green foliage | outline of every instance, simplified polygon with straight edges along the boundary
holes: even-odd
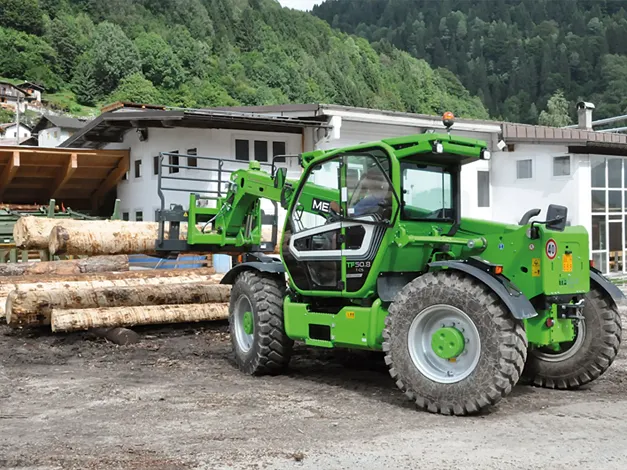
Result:
[[[480,97],[492,116],[514,121],[536,123],[538,109],[545,108],[550,97],[561,89],[570,104],[582,99],[596,103],[595,117],[600,118],[627,112],[627,90],[624,66],[627,53],[627,8],[624,1],[599,0],[335,0],[325,2],[314,8],[313,13],[346,33],[356,34],[376,43],[377,50],[384,51],[391,45],[407,51],[414,57],[425,60],[433,67],[444,68],[453,73],[470,93]],[[569,106],[568,113],[572,118],[575,114],[574,106]]]
[[[55,93],[56,108],[80,113],[113,100],[143,101],[173,106],[198,108],[217,106],[324,102],[431,114],[451,110],[461,117],[488,118],[488,113],[478,97],[468,92],[449,69],[433,70],[426,61],[416,59],[394,47],[383,36],[375,49],[367,40],[335,31],[325,22],[306,13],[281,8],[275,0],[40,0],[38,18],[43,18],[41,30],[32,35],[9,28],[0,29],[0,45],[21,58],[0,56],[0,75],[38,80]],[[442,30],[468,36],[474,25],[458,15],[456,25],[443,24]],[[484,72],[485,86],[475,94],[488,93],[490,85]],[[414,41],[416,50],[422,50],[418,36]],[[80,105],[69,103],[74,98]]]
[[[135,38],[135,44],[140,55],[143,73],[154,85],[169,88],[175,88],[185,81],[185,73],[178,58],[173,52],[170,46],[161,36],[156,33],[145,33]]]
[[[140,70],[141,62],[139,54],[134,44],[119,26],[104,21],[96,27],[91,48],[85,58],[91,61],[91,67],[100,89],[100,96],[107,95],[117,87],[122,79]]]
[[[43,30],[43,11],[40,9],[39,0],[0,0],[0,27],[12,28],[16,30],[31,34],[41,34]]]
[[[109,101],[113,102],[120,101],[125,101],[137,103],[158,104],[161,97],[159,92],[152,83],[152,82],[148,80],[140,73],[134,73],[121,80],[120,84],[114,92],[109,96]]]
[[[557,127],[563,127],[571,124],[572,122],[569,116],[569,104],[561,90],[558,90],[548,101],[547,105],[548,111],[541,111],[539,118],[539,124],[541,125]]]
[[[16,121],[15,120],[15,116],[13,112],[9,110],[4,108],[0,108],[0,124],[8,123]]]

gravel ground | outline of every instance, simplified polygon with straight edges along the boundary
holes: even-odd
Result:
[[[132,346],[117,346],[87,333],[54,336],[44,331],[15,331],[0,325],[0,468],[41,469],[84,469],[107,468],[140,469],[380,469],[384,468],[405,469],[547,469],[627,469],[627,356],[623,351],[607,373],[596,382],[576,392],[552,391],[520,385],[498,407],[477,417],[445,417],[417,411],[393,385],[380,354],[357,354],[297,347],[288,375],[253,379],[238,372],[232,361],[226,323],[216,323],[163,328],[138,328],[142,341]]]

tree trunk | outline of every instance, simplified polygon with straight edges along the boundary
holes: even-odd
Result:
[[[49,248],[53,229],[58,226],[63,227],[72,237],[69,247],[73,247],[78,233],[78,241],[83,243],[84,252],[72,252],[68,249],[67,254],[87,255],[132,254],[151,253],[155,251],[154,246],[158,233],[158,222],[140,222],[113,220],[82,220],[28,216],[19,218],[14,227],[13,233],[16,246],[20,248],[41,250]],[[184,240],[187,236],[186,223],[181,223],[180,238]],[[62,246],[52,254],[64,254]],[[169,227],[166,223],[165,237],[167,238]],[[89,249],[85,249],[90,243],[95,245]],[[64,238],[60,237],[59,243],[63,243]],[[119,246],[116,245],[121,242],[126,244]]]
[[[175,323],[195,322],[227,319],[229,308],[227,303],[212,304],[158,305],[135,307],[124,307],[85,309],[52,310],[51,322],[52,332],[66,332],[105,327],[131,327],[137,325]]]
[[[11,312],[11,307],[14,298],[23,295],[23,292],[33,291],[38,292],[72,290],[84,288],[95,290],[109,287],[138,286],[165,286],[179,284],[208,283],[208,276],[189,275],[182,277],[160,277],[146,278],[112,279],[89,281],[60,282],[50,283],[28,284],[17,285],[6,294],[7,297],[5,309],[6,322],[10,325],[44,324],[45,316],[25,317],[18,324]]]
[[[19,289],[10,293],[6,303],[6,312],[7,323],[14,326],[46,325],[50,323],[50,317],[52,309],[75,309],[184,304],[194,304],[218,302],[229,302],[231,286],[193,282],[172,284],[178,278],[170,278],[160,284],[121,286],[116,285],[99,287],[93,286],[59,288],[40,290],[23,290]]]
[[[122,272],[91,273],[80,275],[52,275],[44,277],[34,275],[16,276],[8,276],[0,279],[0,297],[5,297],[12,291],[16,289],[20,286],[24,289],[43,289],[45,285],[56,283],[61,285],[70,284],[78,282],[84,282],[105,281],[156,278],[163,279],[185,277],[190,276],[215,283],[219,283],[222,275],[215,274],[215,268],[188,268],[186,269],[171,269],[165,270],[159,269],[137,270]],[[5,304],[0,304],[3,309]]]
[[[85,221],[72,219],[56,218],[51,218],[39,216],[27,216],[25,217],[20,217],[15,224],[13,230],[13,236],[17,247],[29,250],[47,250],[49,243],[49,236],[53,227],[62,223],[66,225],[91,223]]]
[[[129,263],[128,256],[124,255],[119,255],[115,256],[100,256],[83,259],[61,261],[41,262],[13,263],[0,264],[0,276],[12,276],[35,275],[41,276],[58,275],[75,275],[87,273],[110,272],[121,272],[129,270]]]

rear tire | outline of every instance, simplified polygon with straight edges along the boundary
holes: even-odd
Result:
[[[515,320],[496,294],[477,280],[462,273],[451,271],[424,274],[404,287],[390,307],[383,335],[384,339],[383,348],[390,374],[400,389],[421,409],[434,413],[463,415],[475,413],[498,402],[511,391],[521,375],[527,352],[527,341],[522,324]],[[429,351],[426,346],[435,327],[454,323],[464,332],[465,350],[454,361],[441,358]],[[456,368],[468,355],[476,359],[467,362],[467,367]],[[473,338],[479,339],[476,350],[472,349]],[[441,325],[434,325],[429,322],[431,317]]]
[[[530,349],[523,374],[530,383],[536,386],[554,389],[574,389],[591,382],[599,377],[607,370],[614,360],[619,350],[622,332],[621,318],[617,308],[612,299],[602,290],[597,286],[591,283],[591,289],[585,299],[586,304],[583,310],[584,319],[576,329],[577,335],[570,348],[558,354],[540,349]]]
[[[229,326],[232,345],[238,367],[244,372],[251,375],[277,374],[283,371],[288,364],[291,357],[293,342],[285,333],[283,317],[283,304],[285,293],[285,283],[279,277],[253,271],[246,271],[238,276],[232,288],[229,310]]]

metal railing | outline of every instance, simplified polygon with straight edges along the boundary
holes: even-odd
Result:
[[[217,208],[217,201],[228,193],[231,175],[236,171],[248,168],[250,162],[246,161],[169,152],[160,152],[158,159],[157,180],[157,190],[160,201],[159,221],[159,242],[164,241],[165,223],[169,221],[164,215],[168,211],[181,204],[172,203],[168,204],[165,192],[181,192],[189,194],[195,194],[197,202],[204,201],[210,202],[215,201]],[[262,225],[273,226],[273,239],[275,238],[278,222],[278,206],[277,202],[272,201],[273,213],[267,215],[263,209]],[[262,169],[266,169],[270,174],[274,176],[278,159],[288,157],[281,155],[274,156],[271,163],[265,162],[259,162]],[[190,159],[194,160],[196,165],[189,165]],[[202,232],[206,229],[208,223],[203,226]]]

